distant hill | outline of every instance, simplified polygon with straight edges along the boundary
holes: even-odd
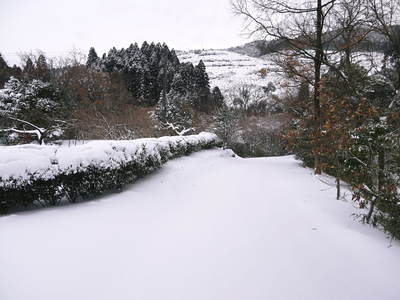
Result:
[[[284,41],[276,39],[269,41],[257,40],[235,47],[219,50],[212,49],[204,50],[181,51],[177,52],[180,62],[190,62],[197,65],[201,59],[205,63],[210,79],[210,86],[219,86],[224,95],[228,96],[238,92],[243,86],[252,91],[267,90],[270,97],[279,96],[284,94],[290,90],[287,85],[287,78],[284,77],[276,63],[276,51],[290,49],[289,45]],[[360,64],[372,73],[376,72],[380,69],[385,50],[388,46],[388,42],[385,36],[376,32],[368,33],[367,38],[354,47],[354,61]],[[325,46],[327,50],[333,50],[343,43],[338,37]],[[324,36],[327,39],[336,33],[332,32]],[[339,60],[341,56],[337,55],[333,58]]]
[[[263,54],[259,52],[261,47],[256,45],[261,41],[255,41],[244,45],[224,50],[217,50],[213,49],[203,50],[177,51],[178,57],[181,62],[190,62],[196,65],[202,59],[204,63],[210,79],[210,86],[219,86],[221,90],[224,94],[228,94],[240,87],[244,85],[251,86],[255,89],[266,87],[272,84],[275,89],[273,94],[280,95],[289,89],[285,84],[285,79],[275,62],[276,54],[270,53]],[[365,51],[358,51],[354,60],[363,65],[368,70],[374,71],[373,66],[379,67],[383,57],[382,50],[369,52]],[[374,47],[381,50],[379,39]]]
[[[229,48],[227,49],[226,50],[240,54],[245,55],[252,57],[260,57],[266,54],[263,49],[266,42],[261,40],[257,40],[238,46]]]
[[[287,50],[290,48],[288,44],[283,41],[277,39],[268,41],[262,40],[256,40],[239,46],[233,47],[226,49],[226,50],[248,56],[255,57],[260,57],[277,51],[278,50]],[[376,32],[372,32],[368,34],[367,38],[354,47],[354,50],[358,52],[365,51],[380,52],[384,52],[386,48],[388,42],[385,36]],[[340,44],[340,40],[341,39],[337,38],[327,45],[326,49],[335,49],[335,45]],[[334,33],[333,31],[328,35],[333,35]]]

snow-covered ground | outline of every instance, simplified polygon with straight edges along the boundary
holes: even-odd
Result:
[[[129,187],[122,193],[114,194],[86,203],[0,217],[0,300],[86,300],[90,299],[191,300],[296,299],[313,300],[399,299],[400,249],[398,242],[390,243],[383,233],[353,220],[351,214],[358,211],[349,203],[335,200],[335,190],[328,187],[308,170],[303,168],[291,157],[244,159],[231,157],[229,152],[217,149],[204,151],[168,162],[164,168]]]
[[[177,54],[181,62],[190,62],[196,65],[201,60],[203,60],[210,78],[210,83],[211,87],[218,86],[225,96],[239,87],[246,86],[253,90],[262,87],[266,87],[271,83],[276,89],[272,94],[276,96],[283,96],[290,91],[296,92],[298,90],[289,88],[290,84],[288,80],[284,76],[275,62],[275,54],[271,54],[265,55],[259,58],[252,57],[226,50],[218,50],[211,49],[207,50],[200,50],[182,51]],[[368,70],[371,74],[379,70],[382,66],[383,54],[378,52],[358,52],[353,54],[353,62],[361,65]],[[341,58],[337,56],[338,62]],[[307,59],[305,63],[310,63]]]
[[[196,65],[201,60],[203,60],[210,78],[210,82],[211,86],[217,86],[224,92],[242,84],[260,86],[267,86],[269,82],[273,83],[277,88],[281,87],[279,83],[281,79],[276,71],[276,67],[272,60],[273,56],[261,58],[255,58],[225,50],[191,50],[193,51],[180,52],[178,56],[181,62],[190,62]],[[261,76],[260,70],[265,69],[265,77]]]

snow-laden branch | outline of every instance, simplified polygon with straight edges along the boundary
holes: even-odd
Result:
[[[36,129],[34,130],[21,130],[14,128],[7,128],[3,129],[0,129],[0,132],[9,132],[9,131],[17,133],[28,134],[35,134],[37,137],[38,141],[41,141],[42,139],[42,133],[41,131]]]
[[[46,132],[44,128],[41,128],[29,122],[12,116],[5,114],[4,117],[9,119],[15,121],[28,125],[34,128],[42,133]]]
[[[37,139],[40,144],[44,143],[43,142],[43,136],[47,129],[39,127],[28,121],[3,113],[4,114],[1,114],[3,117],[8,119],[14,121],[27,125],[33,128],[33,130],[26,130],[14,128],[13,127],[9,128],[0,129],[0,132],[12,132],[26,134],[33,134],[37,136]]]
[[[191,131],[193,131],[193,128],[185,128],[182,130],[178,129],[180,128],[178,127],[173,124],[169,122],[166,122],[166,128],[170,128],[171,129],[177,134],[180,136],[182,136],[190,132]]]

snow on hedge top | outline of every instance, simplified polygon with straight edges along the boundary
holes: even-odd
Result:
[[[29,183],[30,180],[41,179],[50,179],[60,174],[68,174],[82,171],[89,167],[108,168],[112,169],[134,160],[139,162],[139,163],[151,156],[161,160],[161,153],[167,153],[167,158],[174,156],[173,149],[191,146],[201,147],[209,144],[218,143],[219,139],[215,134],[203,132],[197,135],[139,139],[127,141],[91,141],[81,145],[70,147],[30,145],[6,146],[0,146],[0,172],[1,186],[7,186],[13,184]]]

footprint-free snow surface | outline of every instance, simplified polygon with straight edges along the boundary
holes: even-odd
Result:
[[[358,211],[348,202],[335,200],[335,190],[326,185],[291,157],[244,159],[231,157],[226,150],[208,150],[168,162],[162,169],[118,193],[85,203],[0,217],[0,300],[87,300],[91,299],[186,300],[255,300],[302,299],[313,300],[400,299],[400,248],[397,242],[390,243],[383,233],[353,220],[351,214]]]

